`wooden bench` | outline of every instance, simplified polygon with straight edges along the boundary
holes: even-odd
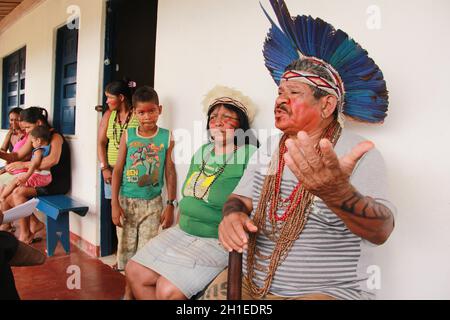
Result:
[[[53,256],[58,240],[60,240],[66,253],[70,253],[70,240],[69,217],[69,212],[74,212],[81,216],[85,216],[90,208],[84,204],[65,195],[53,195],[51,196],[40,196],[36,198],[40,201],[38,202],[37,209],[46,215],[46,226],[47,248],[47,256]]]

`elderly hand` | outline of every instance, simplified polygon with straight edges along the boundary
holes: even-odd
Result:
[[[324,157],[320,157],[310,137],[305,132],[301,131],[297,135],[298,140],[287,139],[286,144],[288,151],[284,156],[286,164],[289,168],[303,184],[306,189],[323,200],[327,203],[333,203],[339,201],[354,188],[350,184],[349,178],[358,161],[362,158],[362,156],[374,147],[373,143],[369,141],[365,141],[360,143],[356,146],[347,154],[339,159],[336,154],[330,141],[326,139],[322,139],[318,144]]]
[[[247,232],[255,233],[258,229],[248,215],[242,212],[234,212],[228,214],[224,216],[219,226],[219,240],[225,249],[230,252],[234,250],[241,253],[247,248],[248,238]]]

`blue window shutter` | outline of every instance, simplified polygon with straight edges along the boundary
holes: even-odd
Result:
[[[2,113],[2,118],[1,129],[9,129],[9,119],[8,115],[10,110],[16,107],[24,107],[25,101],[25,63],[26,49],[25,47],[21,49],[3,59],[3,82]]]
[[[77,63],[78,41],[78,29],[69,29],[66,25],[58,30],[57,37],[57,48],[55,92],[54,125],[62,134],[75,134],[76,112],[76,97],[77,75]]]

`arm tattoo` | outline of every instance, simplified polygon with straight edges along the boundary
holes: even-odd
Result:
[[[386,220],[390,218],[392,213],[388,208],[380,203],[376,202],[373,198],[367,196],[363,196],[357,192],[353,192],[353,194],[341,204],[340,209],[344,211],[349,214],[357,216],[368,219]]]
[[[240,200],[236,198],[232,198],[232,199],[227,200],[223,207],[223,216],[225,216],[233,212],[243,212],[247,214],[250,214],[249,210],[247,208],[244,203]]]

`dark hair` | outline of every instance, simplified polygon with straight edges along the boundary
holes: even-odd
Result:
[[[52,127],[49,125],[48,120],[48,113],[46,109],[39,107],[34,106],[23,110],[20,113],[20,117],[21,121],[27,122],[32,124],[36,124],[39,120],[41,121],[43,126],[45,126],[48,128]]]
[[[152,87],[148,86],[143,86],[139,88],[138,88],[134,94],[133,97],[132,102],[135,107],[137,103],[142,102],[151,102],[157,104],[155,105],[159,105],[159,98],[157,92]]]
[[[123,95],[125,98],[126,102],[128,106],[132,106],[132,97],[134,90],[135,82],[125,79],[123,80],[115,81],[110,83],[106,86],[105,91],[110,94],[116,96]]]
[[[15,107],[13,108],[8,112],[8,116],[14,113],[15,114],[19,115],[20,117],[20,114],[23,109],[19,107]]]
[[[38,138],[48,143],[51,141],[51,133],[48,127],[44,126],[36,126],[29,134],[35,138]]]
[[[209,124],[210,120],[210,116],[214,110],[221,106],[225,107],[227,109],[236,113],[238,117],[239,121],[239,128],[235,129],[234,145],[240,146],[243,144],[248,144],[255,145],[257,148],[260,145],[258,140],[251,129],[250,126],[249,120],[247,116],[242,110],[231,104],[218,104],[209,109],[207,116],[208,116],[207,122],[208,138],[211,139],[210,132],[210,128]]]

